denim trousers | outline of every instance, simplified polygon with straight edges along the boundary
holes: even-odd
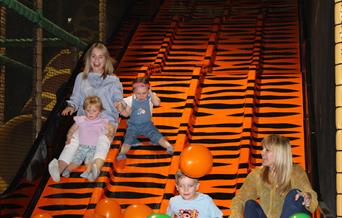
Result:
[[[295,197],[299,190],[295,189],[293,189],[289,191],[289,192],[286,196],[284,202],[280,218],[288,218],[292,215],[298,213],[305,213],[309,215],[311,215],[311,213],[302,204],[304,200],[305,199],[301,196],[296,202]],[[244,217],[247,218],[267,218],[267,217],[264,212],[260,205],[254,200],[249,200],[245,202],[244,213]]]

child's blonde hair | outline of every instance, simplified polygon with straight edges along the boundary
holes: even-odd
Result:
[[[176,184],[178,185],[180,180],[183,178],[190,178],[194,180],[196,185],[197,183],[198,185],[199,180],[197,178],[193,178],[185,175],[186,174],[183,174],[181,170],[178,170],[175,175]]]
[[[114,68],[113,66],[116,62],[116,60],[111,57],[109,52],[107,48],[103,43],[97,42],[98,43],[93,43],[90,48],[86,51],[84,58],[85,65],[84,67],[83,74],[84,72],[83,79],[85,79],[88,77],[88,73],[92,70],[91,67],[90,58],[91,60],[92,51],[96,48],[100,50],[103,54],[105,57],[106,62],[105,64],[104,71],[102,75],[103,79],[105,79],[107,75],[109,75],[113,74],[114,70]]]
[[[97,107],[101,111],[103,111],[104,110],[103,105],[101,99],[97,96],[89,96],[85,98],[83,105],[83,109],[86,110],[87,107],[91,105],[93,105]]]
[[[274,159],[274,169],[275,181],[277,186],[277,190],[282,194],[285,194],[291,187],[291,181],[290,181],[292,170],[293,163],[292,160],[292,153],[291,146],[290,142],[288,138],[277,135],[270,135],[265,137],[262,141],[262,146],[269,150],[273,151]],[[270,167],[265,167],[263,174],[263,180],[270,184],[269,177],[270,171]]]

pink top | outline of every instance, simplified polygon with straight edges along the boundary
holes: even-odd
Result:
[[[74,119],[76,123],[79,127],[79,144],[86,145],[91,145],[96,146],[97,144],[98,139],[101,134],[105,134],[105,128],[108,123],[108,120],[100,117],[96,119],[92,120],[90,120],[85,116],[75,116]]]

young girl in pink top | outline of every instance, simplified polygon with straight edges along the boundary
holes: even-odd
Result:
[[[100,114],[103,109],[102,103],[99,97],[95,96],[90,96],[85,98],[83,108],[85,112],[85,116],[75,116],[74,118],[75,122],[68,132],[67,137],[67,144],[69,144],[74,133],[78,130],[79,141],[79,145],[77,150],[71,162],[67,167],[61,175],[65,177],[69,177],[71,171],[81,165],[84,160],[86,165],[86,169],[81,175],[81,177],[86,178],[91,181],[93,181],[98,177],[99,173],[98,169],[92,160],[98,157],[94,157],[98,140],[100,136],[106,134],[106,127],[108,124],[108,119],[101,118]],[[107,153],[107,150],[103,150],[102,153]],[[105,154],[99,156],[107,156]]]

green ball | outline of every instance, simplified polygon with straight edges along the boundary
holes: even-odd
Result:
[[[170,216],[166,214],[156,213],[154,214],[153,214],[147,217],[148,218],[172,218]]]
[[[311,216],[305,213],[298,213],[291,215],[290,218],[311,218]]]

